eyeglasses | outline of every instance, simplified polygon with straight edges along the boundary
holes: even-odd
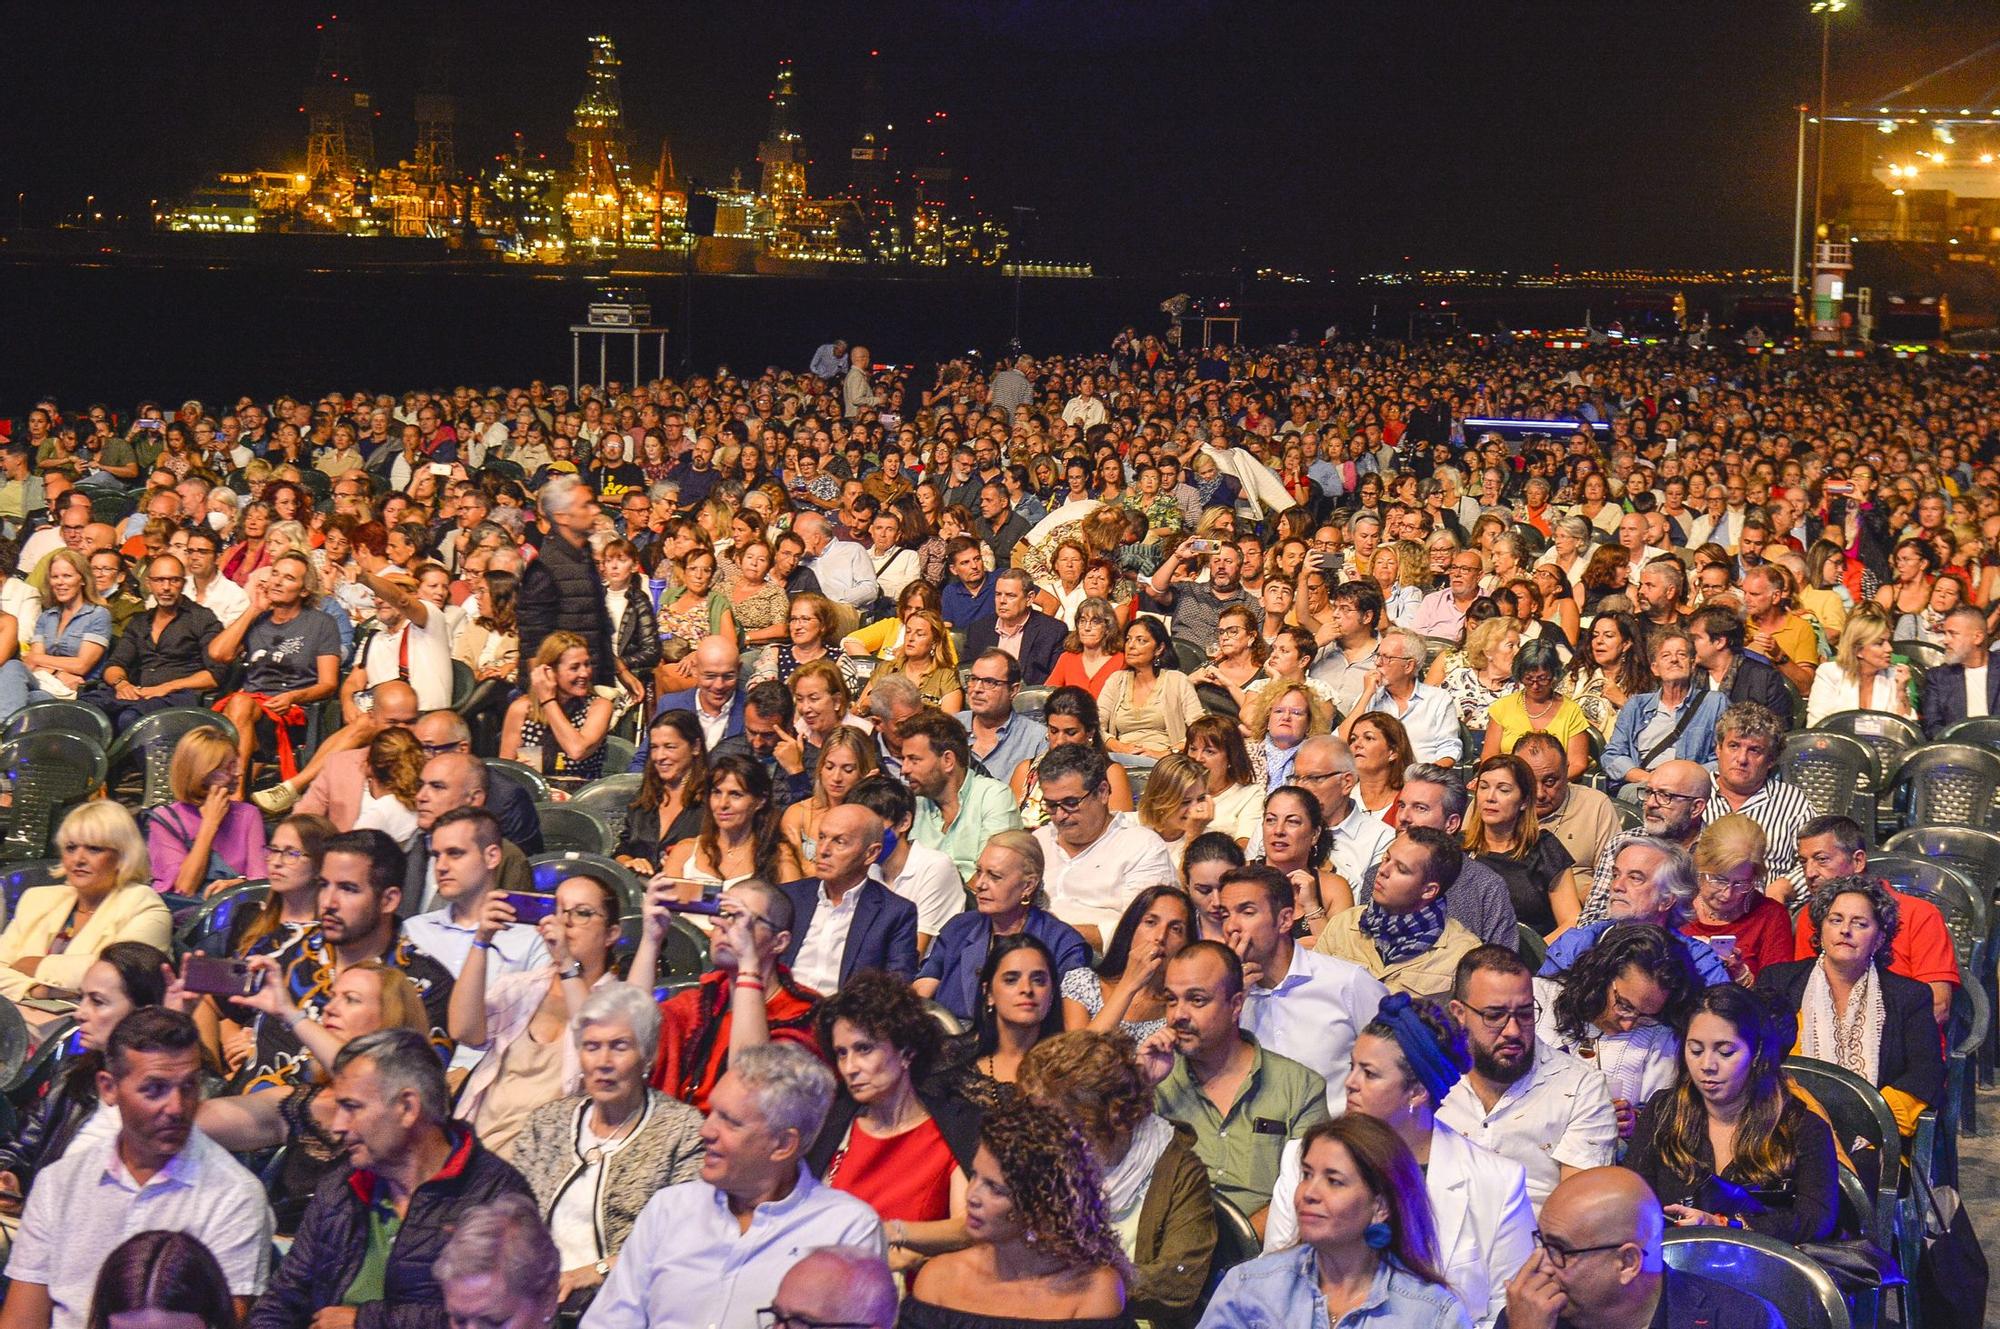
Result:
[[[1684,801],[1690,804],[1705,800],[1707,794],[1685,794],[1649,786],[1642,792],[1642,801]]]
[[[1502,1032],[1509,1023],[1519,1023],[1524,1030],[1532,1028],[1538,1020],[1541,1010],[1539,1001],[1523,1007],[1468,1008],[1487,1032],[1496,1034]]]
[[[720,922],[730,927],[746,919],[754,924],[761,924],[774,932],[778,930],[773,922],[766,916],[739,908],[732,907],[728,908],[719,908],[716,916]]]
[[[970,674],[965,681],[965,687],[970,688],[976,686],[1003,688],[1010,686],[1006,678],[993,678]]]
[[[1044,798],[1044,806],[1049,813],[1073,814],[1085,804],[1098,796],[1098,790],[1091,793],[1067,798]]]
[[[269,854],[290,863],[294,863],[311,857],[307,852],[299,849],[286,848],[284,849],[271,849]]]
[[[1533,1235],[1535,1241],[1548,1255],[1552,1264],[1558,1269],[1566,1268],[1569,1261],[1578,1256],[1621,1249],[1627,1242],[1620,1242],[1578,1247],[1570,1245],[1559,1238],[1553,1238],[1538,1230]]]
[[[870,1329],[868,1322],[837,1321],[825,1321],[798,1314],[783,1312],[771,1305],[757,1310],[758,1329]]]
[[[557,911],[557,917],[562,921],[568,923],[590,923],[606,917],[602,911],[586,906],[579,906]]]

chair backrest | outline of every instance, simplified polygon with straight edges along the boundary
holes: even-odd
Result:
[[[1212,1254],[1209,1276],[1202,1299],[1204,1306],[1222,1278],[1231,1268],[1256,1258],[1262,1253],[1262,1241],[1251,1221],[1239,1207],[1219,1193],[1212,1193],[1217,1241]]]
[[[923,1002],[926,1012],[947,1037],[956,1037],[966,1032],[966,1025],[952,1011],[935,1001],[927,1000]]]
[[[599,818],[587,811],[573,807],[566,803],[540,802],[535,805],[546,849],[553,852],[574,851],[597,855],[609,854],[615,846],[609,827]]]
[[[452,689],[450,703],[450,708],[455,711],[461,711],[477,684],[477,677],[472,668],[463,661],[455,658],[452,661]]]
[[[491,777],[510,780],[528,792],[534,801],[545,802],[549,800],[550,792],[548,781],[541,773],[520,762],[499,758],[487,758],[483,760]]]
[[[18,862],[0,873],[0,894],[4,894],[7,917],[12,918],[24,891],[39,886],[53,884],[62,879],[61,863],[56,858],[36,861]]]
[[[1782,1064],[1795,1083],[1813,1097],[1832,1120],[1838,1143],[1852,1156],[1864,1148],[1876,1157],[1878,1205],[1881,1194],[1894,1198],[1901,1179],[1900,1133],[1896,1118],[1879,1089],[1856,1074],[1838,1065],[1798,1056],[1787,1057]]]
[[[1923,744],[1922,731],[1907,718],[1888,712],[1869,710],[1842,711],[1825,717],[1813,728],[1855,738],[1869,747],[1876,757],[1877,788],[1887,788],[1896,766],[1905,752]]]
[[[1969,887],[1969,902],[1979,917],[1982,933],[1990,933],[1992,914],[1992,891],[2000,879],[2000,833],[1971,827],[1927,826],[1909,828],[1890,837],[1882,847],[1886,851],[1924,860],[1957,871]]]
[[[1881,1237],[1873,1198],[1869,1193],[1866,1185],[1856,1173],[1845,1167],[1838,1167],[1837,1174],[1839,1193],[1837,1211],[1837,1229],[1840,1233],[1852,1235],[1865,1235],[1886,1246]]]
[[[1539,971],[1547,956],[1547,945],[1542,935],[1526,923],[1517,923],[1517,950],[1523,962],[1528,964],[1532,970]]]
[[[71,734],[90,739],[101,748],[109,749],[115,736],[108,715],[96,707],[83,703],[65,700],[34,701],[15,713],[0,729],[0,737],[10,738],[27,733],[48,731]]]
[[[1611,803],[1618,820],[1620,833],[1635,832],[1643,830],[1643,809],[1628,800],[1614,798]]]
[[[175,940],[178,950],[213,955],[222,953],[238,917],[245,907],[261,902],[269,896],[269,881],[248,882],[208,898],[195,912],[186,916],[175,928]]]
[[[552,894],[563,879],[577,875],[590,876],[609,883],[620,894],[620,917],[636,916],[643,907],[645,885],[630,869],[601,853],[576,850],[551,850],[529,859],[537,890]]]
[[[604,822],[612,832],[614,844],[623,840],[632,802],[637,797],[643,776],[632,773],[622,773],[604,777],[585,786],[568,800],[568,806],[591,813]]]
[[[1899,891],[1925,899],[1937,907],[1943,915],[1962,967],[1971,961],[1973,949],[1987,937],[1985,922],[1989,911],[1977,898],[1977,893],[1957,868],[1940,860],[1913,857],[1903,853],[1885,853],[1871,857],[1867,864],[1868,875],[1880,877]]]
[[[602,770],[613,774],[628,773],[636,753],[636,745],[631,739],[608,734],[603,743]]]
[[[2000,716],[1983,716],[1959,721],[1940,732],[1937,737],[1938,742],[1964,743],[1985,748],[2000,754]]]
[[[1860,741],[1846,735],[1818,730],[1788,732],[1779,755],[1783,781],[1805,795],[1819,814],[1848,816],[1869,828],[1874,820],[1873,802],[1877,769],[1876,754]]]
[[[1909,825],[1950,824],[1984,828],[1992,824],[1996,799],[2000,799],[2000,757],[1985,749],[1966,744],[1940,742],[1906,752],[1893,778],[1890,790]]]
[[[1946,651],[1937,644],[1916,639],[1896,639],[1891,642],[1892,654],[1902,657],[1910,663],[1924,669],[1934,668],[1947,663]]]
[[[100,745],[85,736],[51,730],[39,730],[19,735],[0,743],[0,773],[13,780],[13,801],[4,836],[0,838],[0,859],[15,861],[52,858],[52,834],[61,817],[73,806],[90,798],[106,781],[106,754]]]
[[[1794,1247],[1754,1231],[1702,1228],[1670,1228],[1663,1237],[1663,1256],[1670,1267],[1750,1292],[1772,1305],[1788,1329],[1851,1329],[1851,1316],[1837,1285],[1820,1265]]]
[[[1047,698],[1051,689],[1045,686],[1024,687],[1016,694],[1013,704],[1013,709],[1016,714],[1040,721],[1043,717]]]

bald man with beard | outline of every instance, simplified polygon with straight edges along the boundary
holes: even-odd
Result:
[[[1539,1214],[1538,1249],[1508,1285],[1506,1306],[1496,1323],[1497,1329],[1690,1329],[1778,1329],[1784,1322],[1771,1305],[1726,1283],[1668,1268],[1663,1257],[1664,1216],[1658,1199],[1637,1174],[1616,1166],[1579,1171],[1556,1186]]]

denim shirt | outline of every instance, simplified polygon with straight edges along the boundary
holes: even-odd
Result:
[[[33,637],[42,652],[51,656],[75,657],[86,643],[94,643],[109,650],[113,634],[110,611],[102,606],[85,604],[71,619],[66,629],[60,629],[62,609],[55,605],[44,610],[36,621]],[[97,665],[84,676],[95,679],[104,667],[104,657],[100,656]]]
[[[1619,711],[1601,761],[1603,771],[1615,784],[1623,784],[1631,771],[1638,767],[1645,752],[1639,748],[1639,737],[1661,709],[1661,696],[1657,690],[1632,696]],[[1692,695],[1682,704],[1696,707],[1695,713],[1672,745],[1672,754],[1714,769],[1716,757],[1716,724],[1729,702],[1727,694],[1706,689]],[[1658,760],[1668,759],[1664,752]]]
[[[1286,1329],[1328,1325],[1328,1309],[1319,1285],[1314,1250],[1303,1244],[1256,1259],[1231,1269],[1223,1278],[1197,1329]],[[1425,1283],[1386,1258],[1379,1263],[1371,1289],[1361,1305],[1334,1322],[1331,1329],[1470,1329],[1471,1321],[1461,1302],[1447,1286]]]

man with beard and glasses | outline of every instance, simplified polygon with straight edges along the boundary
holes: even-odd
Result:
[[[1712,783],[1708,770],[1696,762],[1674,759],[1662,764],[1653,774],[1641,796],[1643,834],[1673,843],[1691,854],[1703,827],[1711,801]],[[1575,924],[1583,927],[1608,917],[1615,869],[1614,849],[1619,837],[1607,840],[1594,865],[1591,890]]]
[[[1612,1163],[1617,1137],[1616,1115],[1602,1074],[1592,1066],[1535,1038],[1536,1002],[1529,968],[1511,949],[1487,944],[1467,954],[1457,966],[1450,1011],[1467,1031],[1474,1068],[1452,1089],[1439,1109],[1437,1119],[1474,1142],[1524,1165],[1529,1196],[1537,1211],[1559,1181],[1579,1171]]]

